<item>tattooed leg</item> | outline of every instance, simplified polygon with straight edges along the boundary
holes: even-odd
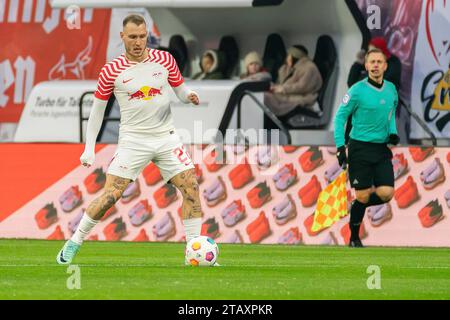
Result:
[[[202,214],[199,195],[199,186],[195,175],[195,171],[192,169],[180,173],[170,180],[174,184],[182,194],[183,198],[182,209],[182,219],[184,227],[186,242],[188,242],[201,234],[202,219]]]
[[[129,179],[127,179],[108,174],[107,177],[105,186],[102,195],[94,200],[88,207],[86,211],[87,215],[94,220],[100,220],[103,216],[120,198],[128,185],[132,181]]]
[[[182,172],[171,179],[171,183],[174,184],[181,193],[183,197],[182,210],[182,219],[202,218],[202,214],[200,201],[199,194],[199,186],[193,169],[191,169],[186,171]]]
[[[63,247],[58,253],[56,259],[58,264],[70,264],[80,248],[80,247],[85,239],[91,231],[99,222],[108,209],[110,209],[122,195],[125,189],[130,182],[130,180],[107,174],[106,183],[101,196],[95,199],[88,207],[86,211],[83,215],[72,237],[65,243]]]

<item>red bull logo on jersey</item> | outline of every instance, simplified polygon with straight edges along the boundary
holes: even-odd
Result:
[[[159,89],[147,86],[144,86],[140,88],[140,89],[133,93],[129,94],[129,100],[135,99],[150,100],[157,95],[162,95],[162,88]]]

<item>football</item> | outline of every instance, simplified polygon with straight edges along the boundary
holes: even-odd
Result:
[[[211,238],[206,236],[199,236],[192,239],[187,243],[185,253],[185,261],[187,265],[198,266],[213,266],[216,262],[219,254],[219,250],[218,246],[215,241]]]

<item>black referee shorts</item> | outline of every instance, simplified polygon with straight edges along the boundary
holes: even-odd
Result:
[[[350,139],[348,146],[348,172],[351,186],[357,190],[361,190],[370,188],[373,186],[377,187],[382,186],[389,186],[394,187],[394,175],[392,163],[391,161],[393,156],[392,151],[385,144],[366,142]]]

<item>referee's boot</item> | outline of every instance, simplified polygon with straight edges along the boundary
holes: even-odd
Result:
[[[362,248],[364,247],[360,239],[359,238],[357,239],[351,239],[349,243],[349,247],[358,248]]]
[[[360,239],[360,234],[361,222],[357,223],[351,222],[350,221],[349,226],[351,234],[349,243],[349,247],[358,248],[362,248],[364,247]],[[362,222],[362,217],[360,217],[361,219]]]

